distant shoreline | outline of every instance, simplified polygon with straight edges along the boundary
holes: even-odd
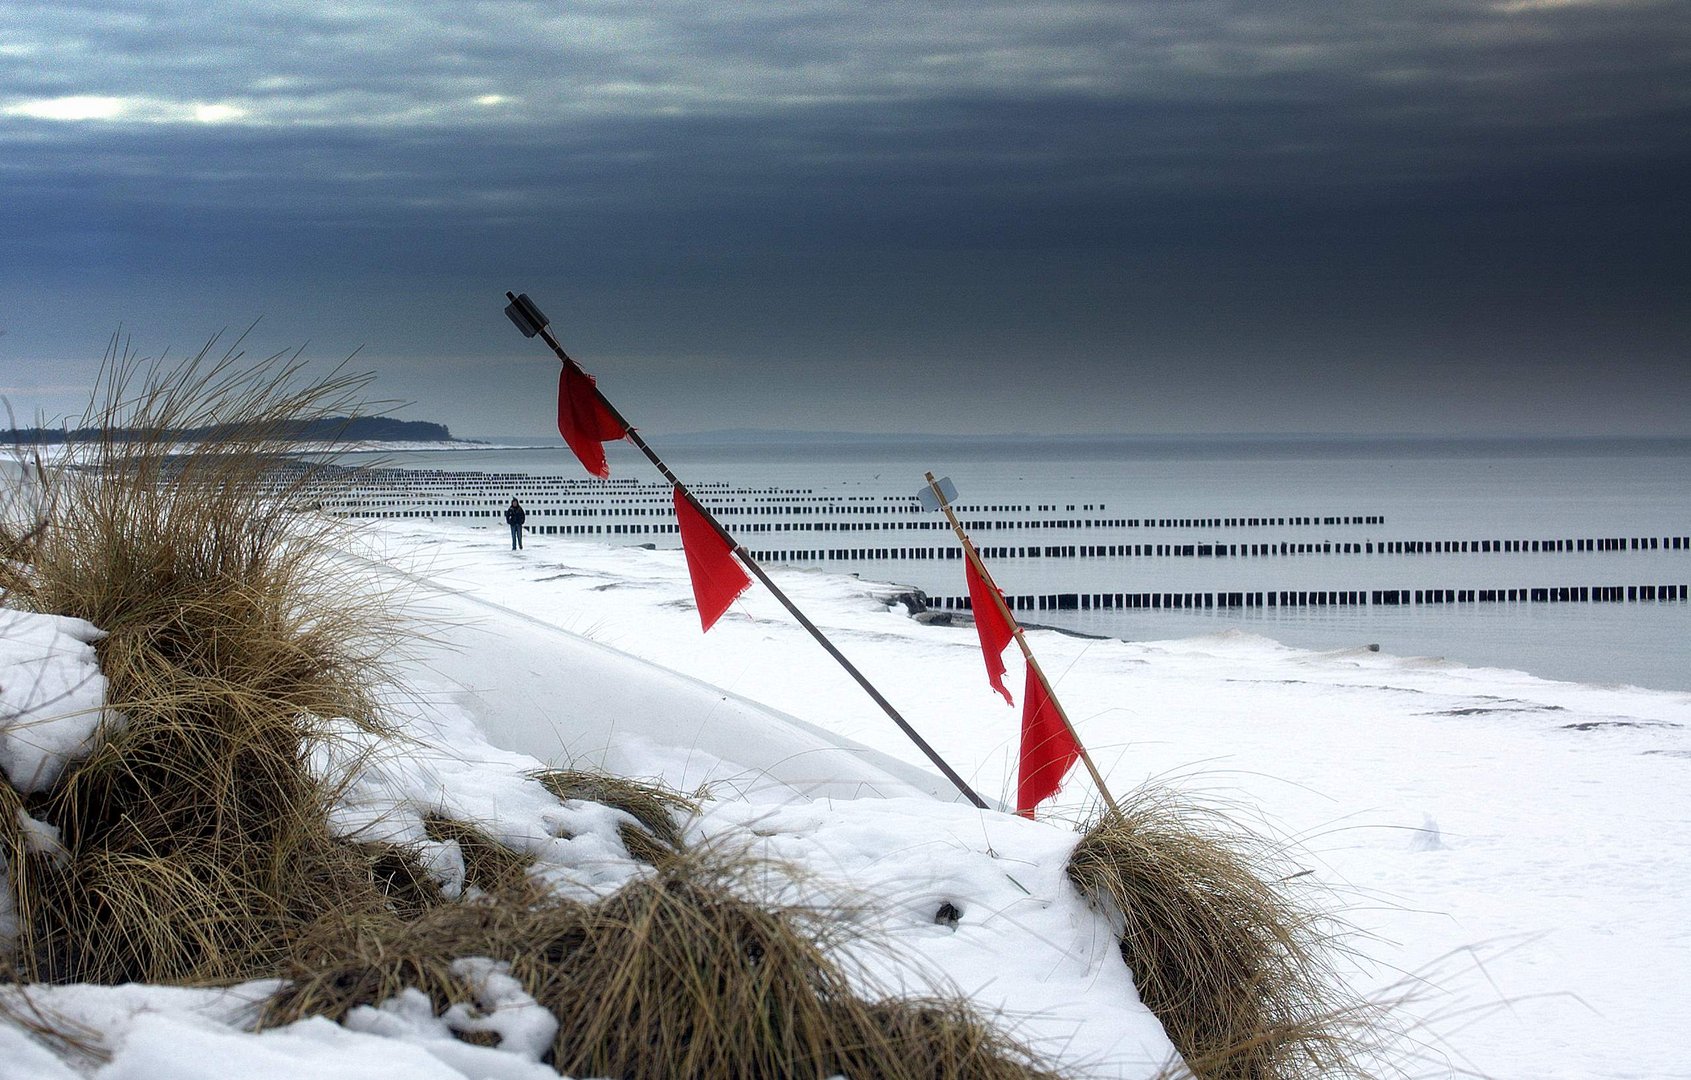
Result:
[[[386,417],[350,417],[340,416],[298,421],[279,430],[273,427],[253,428],[230,424],[171,430],[91,427],[73,428],[26,427],[0,430],[0,442],[12,445],[79,445],[103,442],[133,443],[151,442],[201,442],[255,435],[269,441],[309,443],[429,443],[460,449],[480,445],[477,441],[454,439],[446,425],[433,422],[399,420]]]
[[[720,431],[667,434],[645,433],[654,445],[678,451],[736,451],[783,448],[801,452],[952,449],[996,455],[1034,449],[1057,450],[1085,457],[1125,454],[1150,457],[1183,456],[1238,456],[1285,457],[1311,453],[1323,456],[1353,450],[1362,456],[1384,453],[1422,457],[1499,457],[1532,456],[1551,451],[1608,457],[1641,454],[1691,455],[1691,435],[1433,435],[1390,433],[1377,435],[1267,434],[1027,434],[884,433],[724,430]],[[554,435],[478,434],[479,448],[514,450],[562,450],[566,444]],[[605,444],[614,456],[626,449],[623,443]]]

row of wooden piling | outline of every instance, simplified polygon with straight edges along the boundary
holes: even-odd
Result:
[[[1466,553],[1503,554],[1691,550],[1691,536],[1640,537],[1539,540],[1329,542],[1285,542],[1258,544],[980,545],[983,559],[1206,558],[1275,557],[1314,555],[1439,554]],[[891,546],[799,549],[748,549],[761,561],[783,563],[838,561],[959,560],[962,554],[956,547]],[[536,531],[548,531],[554,527],[539,526]]]
[[[1497,603],[1608,603],[1685,601],[1691,598],[1691,587],[1684,583],[1615,586],[1565,586],[1486,589],[1303,590],[1220,592],[1164,592],[1020,594],[1006,597],[1013,609],[1033,611],[1207,609],[1266,609],[1312,607],[1389,607]],[[969,596],[929,596],[928,608],[943,611],[970,611]]]
[[[1326,555],[1615,552],[1668,550],[1691,551],[1691,536],[1635,536],[1535,539],[1304,541],[1230,544],[1212,543],[1068,544],[1046,545],[980,545],[983,559],[1122,558],[1249,558]],[[748,549],[754,558],[764,562],[805,563],[824,561],[863,561],[961,559],[956,547],[900,546]],[[648,537],[676,535],[674,522],[643,522],[552,524],[534,520],[538,515],[531,511],[528,529],[531,534],[606,537]],[[462,511],[418,510],[363,511],[346,516],[431,519],[459,516]],[[748,534],[764,531],[756,523],[742,523],[737,527]]]

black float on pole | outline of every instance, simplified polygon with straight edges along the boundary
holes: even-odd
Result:
[[[714,515],[676,476],[607,397],[594,384],[594,391],[601,403],[623,428],[628,438],[729,546],[742,564],[781,604],[810,635],[823,647],[958,790],[977,808],[990,809],[989,804],[968,785],[894,707],[770,578],[764,570],[720,523]],[[527,295],[507,292],[509,303],[504,311],[525,337],[540,336],[564,364],[579,366],[564,350],[549,329],[549,322]]]

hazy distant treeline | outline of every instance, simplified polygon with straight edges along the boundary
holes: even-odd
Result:
[[[382,417],[330,417],[302,421],[264,432],[268,437],[305,441],[446,441],[452,438],[446,425],[424,421],[411,421]],[[164,438],[179,441],[200,441],[242,436],[244,428],[236,423],[163,432],[134,429],[105,430],[95,427],[73,429],[40,427],[0,429],[0,443],[53,444],[91,442],[106,438],[118,441],[140,441]]]

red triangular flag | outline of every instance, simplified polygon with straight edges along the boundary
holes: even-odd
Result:
[[[1017,814],[1032,819],[1035,805],[1058,792],[1064,777],[1079,755],[1080,748],[1047,692],[1042,681],[1030,663],[1027,671],[1017,787]]]
[[[584,372],[572,361],[565,361],[560,372],[558,404],[558,424],[561,435],[589,473],[603,479],[610,475],[602,442],[624,438],[628,432],[606,406],[596,391],[594,378]]]
[[[683,546],[703,631],[708,631],[739,595],[750,586],[750,579],[734,557],[729,543],[700,513],[677,486],[672,494]]]
[[[973,615],[991,685],[1012,705],[1013,700],[1003,681],[1006,669],[1001,655],[1013,636],[1010,626],[996,601],[993,588],[984,581],[977,571],[973,559],[965,559],[967,585]]]

